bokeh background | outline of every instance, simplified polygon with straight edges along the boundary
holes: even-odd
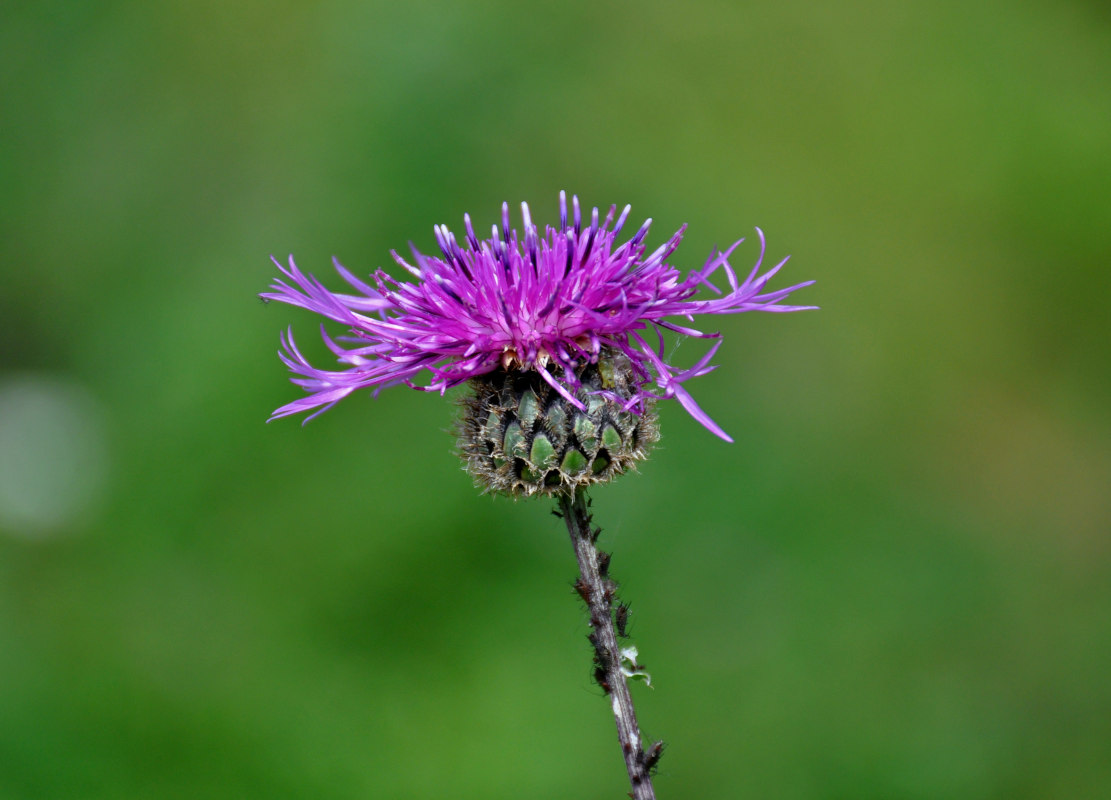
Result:
[[[312,315],[256,299],[275,273],[267,255],[288,255],[335,287],[332,254],[360,274],[390,264],[389,248],[433,248],[433,223],[494,222],[502,201],[530,201],[537,221],[554,221],[559,189],[656,219],[649,247],[690,222],[674,263],[686,268],[760,224],[774,259],[793,254],[781,282],[818,279],[800,298],[821,312],[722,318],[721,370],[690,385],[700,402],[737,440],[726,446],[668,403],[661,446],[640,473],[594,492],[598,516],[655,689],[635,691],[645,734],[669,742],[656,783],[661,798],[1098,798],[1111,796],[1111,18],[1104,3],[1054,0],[741,4],[711,0],[687,3],[169,2],[5,3],[0,19],[0,798],[605,798],[627,791],[608,704],[591,683],[585,615],[572,591],[572,548],[548,504],[479,497],[452,452],[452,401],[400,389],[354,397],[302,429],[294,419],[264,425],[269,410],[298,396],[274,352],[286,324],[320,357]],[[673,358],[693,363],[701,343],[685,341]]]

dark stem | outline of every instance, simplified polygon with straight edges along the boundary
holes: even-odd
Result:
[[[635,800],[656,800],[651,780],[651,770],[659,756],[662,743],[654,744],[646,756],[625,674],[621,671],[621,662],[612,613],[616,585],[607,576],[608,560],[603,553],[603,561],[607,568],[601,567],[596,543],[597,531],[591,527],[592,518],[584,491],[576,489],[573,494],[558,495],[559,510],[567,526],[575,551],[580,573],[576,588],[588,607],[592,629],[590,638],[595,650],[595,679],[611,699],[619,741],[632,788],[631,797]]]

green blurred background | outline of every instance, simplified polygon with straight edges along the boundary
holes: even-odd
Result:
[[[608,705],[591,683],[585,614],[569,586],[576,573],[569,543],[549,504],[480,497],[452,453],[453,402],[403,389],[353,397],[303,429],[294,419],[263,425],[269,411],[299,395],[275,354],[284,325],[321,361],[312,315],[255,298],[276,273],[267,256],[290,254],[337,289],[331,255],[365,275],[410,241],[430,250],[434,222],[492,224],[502,201],[530,201],[537,221],[554,221],[559,189],[656,219],[649,248],[689,221],[677,266],[699,266],[711,248],[764,227],[771,259],[794,256],[777,285],[817,278],[799,298],[821,312],[724,318],[719,371],[690,385],[700,402],[738,441],[726,446],[668,403],[661,446],[641,472],[595,492],[595,505],[655,688],[635,690],[645,734],[669,742],[656,784],[661,798],[1099,798],[1111,796],[1111,61],[1111,16],[1100,2],[595,3],[5,3],[0,18],[0,798],[617,798],[627,790]],[[691,364],[701,344],[686,341],[675,357]]]

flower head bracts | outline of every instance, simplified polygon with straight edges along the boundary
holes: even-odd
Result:
[[[663,330],[720,340],[720,333],[707,333],[671,322],[668,318],[753,311],[789,312],[813,307],[782,304],[789,295],[813,281],[770,292],[765,288],[787,259],[760,275],[765,239],[759,228],[760,256],[748,276],[741,281],[727,260],[743,239],[683,277],[667,260],[679,245],[685,225],[660,247],[645,256],[650,219],[627,241],[616,244],[631,207],[627,206],[614,222],[615,205],[601,222],[597,207],[584,226],[577,197],[573,197],[570,221],[565,194],[560,192],[560,227],[547,226],[543,235],[532,222],[527,204],[522,203],[523,239],[510,226],[508,204],[503,204],[501,226],[494,225],[489,239],[479,241],[466,214],[466,249],[444,225],[434,227],[440,255],[425,255],[412,248],[412,264],[393,251],[394,260],[416,279],[405,283],[378,269],[371,287],[335,261],[335,267],[357,294],[329,292],[315,277],[302,273],[290,257],[288,269],[275,260],[282,275],[262,297],[305,308],[349,327],[349,335],[334,340],[322,327],[323,340],[347,369],[334,371],[313,368],[296,347],[291,331],[283,335],[280,356],[309,395],[277,409],[270,419],[316,409],[309,420],[357,389],[403,385],[440,392],[501,367],[535,371],[573,406],[582,407],[575,367],[596,360],[604,347],[617,350],[629,357],[638,387],[636,395],[622,405],[639,413],[650,398],[674,398],[705,427],[728,442],[732,440],[699,407],[682,383],[716,368],[708,364],[720,344],[719,340],[691,369],[676,369],[665,361]],[[728,292],[717,287],[710,280],[719,270],[725,274]],[[718,296],[694,300],[703,286]],[[414,382],[427,372],[423,386]]]

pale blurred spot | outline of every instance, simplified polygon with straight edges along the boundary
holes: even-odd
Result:
[[[0,531],[30,539],[50,538],[78,528],[103,495],[107,482],[108,461],[103,417],[94,398],[80,383],[64,375],[40,374],[19,374],[0,377]]]

